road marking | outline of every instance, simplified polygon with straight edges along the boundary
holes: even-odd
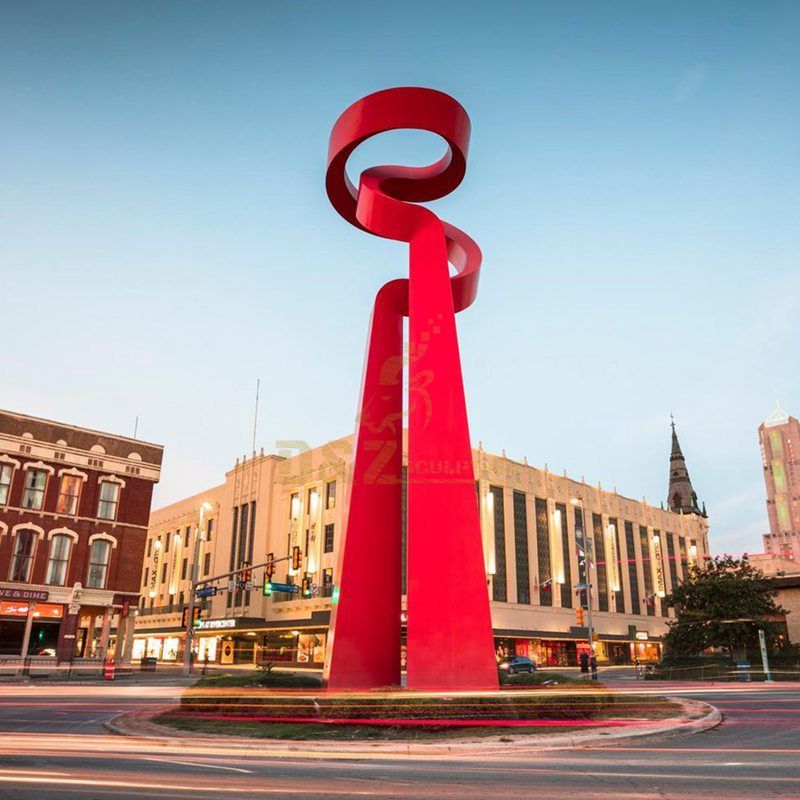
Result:
[[[143,760],[145,760],[189,766],[231,771],[249,774],[253,774],[253,771],[245,769],[219,765],[188,762],[176,760],[150,757],[144,757]]]

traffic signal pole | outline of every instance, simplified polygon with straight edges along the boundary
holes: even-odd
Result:
[[[190,590],[185,637],[185,647],[183,669],[183,675],[187,676],[191,674],[192,663],[191,658],[194,633],[194,614],[196,602],[196,592],[199,587],[216,582],[216,581],[241,575],[263,567],[286,561],[292,561],[294,557],[290,556],[274,559],[270,559],[260,564],[250,565],[225,573],[197,580],[197,561],[199,542],[199,537],[195,539],[195,556],[191,576]]]

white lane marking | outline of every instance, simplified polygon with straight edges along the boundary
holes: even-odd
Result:
[[[188,762],[175,760],[150,757],[144,757],[143,760],[154,761],[164,763],[169,763],[188,766],[232,771],[249,774],[253,774],[253,771],[245,769],[219,765]]]

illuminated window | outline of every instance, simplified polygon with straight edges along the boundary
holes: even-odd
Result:
[[[5,464],[0,467],[0,505],[5,505],[8,503],[13,474],[13,465]]]
[[[40,510],[43,505],[44,495],[47,479],[47,472],[39,469],[28,469],[26,473],[22,504],[23,508],[34,510]]]
[[[62,475],[57,504],[57,513],[62,514],[73,515],[77,514],[79,499],[82,484],[81,477],[73,475]]]
[[[326,484],[326,503],[325,505],[326,509],[332,509],[335,507],[336,495],[336,481],[331,481]]]
[[[14,540],[14,544],[8,579],[10,581],[26,582],[29,580],[34,554],[36,537],[36,533],[31,530],[19,530]]]
[[[70,537],[64,534],[57,534],[52,537],[45,581],[49,584],[54,585],[64,585],[66,581],[67,569],[69,560],[72,541]]]
[[[87,588],[100,589],[105,588],[106,577],[111,548],[111,544],[108,540],[98,539],[92,543],[90,553],[89,565],[87,577]]]
[[[100,498],[98,504],[97,517],[101,519],[110,520],[116,519],[120,488],[118,483],[110,481],[101,481],[100,486]]]

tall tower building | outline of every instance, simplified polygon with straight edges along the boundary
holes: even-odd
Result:
[[[796,418],[790,416],[778,406],[759,427],[758,431],[767,496],[767,506],[770,528],[770,533],[764,535],[765,552],[800,560],[800,461],[798,450],[800,443],[800,424]]]
[[[668,508],[672,511],[685,514],[694,514],[706,516],[705,507],[701,510],[698,504],[697,495],[693,488],[686,465],[685,459],[678,440],[674,419],[671,423],[672,433],[668,495]]]

